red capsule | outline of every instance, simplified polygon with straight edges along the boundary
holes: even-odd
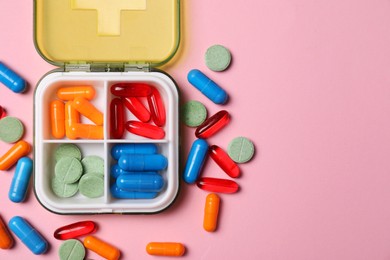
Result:
[[[135,121],[128,121],[126,124],[126,129],[130,132],[134,134],[153,139],[161,139],[165,137],[165,131],[161,128],[160,127],[141,122]]]
[[[7,113],[6,115],[6,112],[4,108],[0,106],[0,119],[6,117]]]
[[[234,193],[238,191],[239,187],[237,183],[231,180],[207,177],[201,177],[197,183],[197,186],[202,189],[208,191],[212,192],[227,193]]]
[[[152,93],[152,89],[148,84],[142,83],[118,83],[111,86],[111,93],[114,95],[122,97],[143,97],[150,96]]]
[[[209,149],[209,153],[211,158],[218,164],[223,171],[231,177],[233,178],[237,178],[240,174],[240,170],[236,163],[233,161],[225,151],[216,145],[212,145]]]
[[[124,132],[125,128],[124,129],[125,121],[124,106],[121,99],[119,98],[115,98],[111,101],[110,108],[110,134],[111,138],[119,139],[123,137]]]
[[[161,127],[165,125],[166,119],[166,115],[164,103],[162,98],[159,92],[156,88],[153,88],[152,93],[152,95],[147,97],[148,101],[149,107],[153,121],[156,125]]]
[[[140,100],[136,97],[129,97],[127,98],[123,98],[123,102],[125,106],[129,109],[131,113],[141,121],[146,123],[150,121],[151,116],[149,111]]]
[[[209,118],[196,129],[195,134],[197,138],[208,138],[213,135],[224,127],[230,120],[230,116],[228,112],[224,110],[221,110]]]
[[[97,225],[92,221],[81,221],[58,228],[54,233],[54,237],[59,240],[65,240],[74,238],[89,234],[96,232],[97,228]]]

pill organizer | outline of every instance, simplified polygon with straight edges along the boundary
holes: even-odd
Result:
[[[167,208],[174,202],[179,190],[178,155],[179,142],[178,119],[178,91],[174,80],[167,74],[155,68],[170,60],[178,50],[180,34],[179,13],[179,0],[100,0],[34,0],[34,37],[36,49],[44,59],[59,68],[46,74],[39,82],[35,91],[34,102],[34,190],[39,201],[46,209],[59,214],[140,213],[157,213]],[[122,143],[152,143],[158,145],[158,152],[168,159],[168,167],[159,173],[164,178],[165,186],[154,199],[115,199],[110,192],[110,185],[114,182],[110,178],[110,167],[117,162],[112,158],[110,153],[113,146]],[[116,97],[110,93],[110,87],[117,83],[147,83],[158,90],[164,102],[166,112],[165,137],[157,140],[147,138],[126,132],[121,140],[110,137],[110,102]],[[56,93],[59,88],[73,86],[92,86],[97,94],[90,102],[104,114],[103,140],[80,139],[72,140],[66,137],[59,139],[53,137],[50,130],[50,102],[57,99]],[[55,166],[54,151],[59,145],[66,143],[76,144],[81,150],[82,156],[95,155],[104,158],[104,196],[96,198],[86,198],[79,193],[69,198],[60,198],[53,193],[51,186]],[[126,120],[137,120],[126,108]],[[82,118],[80,123],[93,124],[89,119]]]

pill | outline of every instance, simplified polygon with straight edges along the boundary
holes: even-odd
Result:
[[[161,191],[164,185],[164,179],[158,174],[143,174],[137,173],[139,174],[133,174],[121,175],[117,178],[116,183],[119,188],[125,190],[129,191],[152,192],[157,192]]]
[[[71,157],[81,160],[82,154],[81,156],[81,151],[79,147],[77,145],[68,143],[69,144],[61,144],[57,146],[54,153],[55,161],[59,161],[61,158],[66,157]]]
[[[165,131],[161,128],[160,127],[137,121],[133,121],[131,120],[127,122],[126,121],[125,127],[130,133],[152,139],[161,139],[165,137]]]
[[[115,184],[113,184],[110,188],[111,195],[115,198],[120,199],[151,199],[155,198],[158,194],[158,192],[144,192],[128,191],[121,189]]]
[[[212,193],[208,195],[207,195],[205,203],[204,214],[203,227],[206,231],[210,232],[214,232],[216,230],[217,226],[219,210],[220,200],[219,196],[216,194]]]
[[[227,102],[228,98],[228,96],[225,90],[224,90],[219,86],[200,71],[196,69],[194,69],[189,72],[187,76],[188,81],[203,94],[212,101],[217,104],[223,104]]]
[[[51,187],[54,194],[61,198],[68,198],[73,196],[77,193],[78,189],[78,182],[67,184],[62,182],[61,180],[54,177],[51,182]]]
[[[27,85],[26,81],[15,72],[9,68],[4,64],[0,62],[0,82],[13,91],[13,92],[18,93],[24,92],[26,89]]]
[[[240,170],[236,163],[233,161],[225,151],[216,145],[212,145],[209,149],[209,153],[211,158],[219,165],[224,172],[230,176],[230,177],[235,178],[239,177],[240,173]]]
[[[151,115],[149,111],[140,100],[136,97],[126,97],[128,98],[123,98],[123,103],[132,114],[141,121],[145,123],[150,121]]]
[[[63,242],[60,247],[58,253],[60,260],[83,260],[86,254],[85,249],[82,243],[79,241],[75,239],[70,239]]]
[[[57,97],[65,101],[73,100],[77,97],[82,97],[86,99],[91,100],[95,97],[96,92],[94,88],[91,86],[73,86],[71,87],[63,87],[58,89],[57,92]]]
[[[124,106],[121,99],[120,98],[116,98],[111,101],[110,108],[110,134],[111,138],[118,139],[122,138],[124,133],[125,127],[124,128],[125,121]]]
[[[201,102],[195,101],[190,101],[186,103],[181,107],[181,119],[184,124],[190,127],[196,127],[200,125],[204,122],[207,117],[207,111],[205,107]]]
[[[120,168],[118,164],[115,164],[111,166],[111,170],[110,173],[111,177],[115,179],[119,177],[121,175],[127,175],[138,174],[141,172],[133,171],[126,171],[121,168]],[[159,174],[155,171],[142,171],[142,174]]]
[[[167,158],[164,156],[160,154],[123,154],[118,160],[118,164],[123,170],[128,171],[158,171],[163,170],[167,167],[168,163]]]
[[[158,148],[157,145],[150,143],[133,143],[129,144],[117,144],[112,147],[111,152],[111,156],[116,160],[118,160],[121,155],[126,154],[153,154],[157,153]]]
[[[94,123],[97,125],[103,125],[103,114],[91,103],[86,99],[82,97],[76,97],[71,104],[78,112],[89,119]]]
[[[243,163],[247,162],[252,159],[253,156],[255,151],[254,145],[248,138],[242,137],[237,137],[232,140],[228,145],[228,154],[232,160],[238,163]]]
[[[112,94],[121,97],[144,97],[148,96],[152,94],[152,90],[150,86],[148,84],[142,83],[119,83],[112,85],[110,89]]]
[[[84,246],[88,249],[109,260],[115,260],[119,259],[120,255],[120,251],[115,247],[106,242],[105,242],[94,236],[87,236],[84,240]]]
[[[71,126],[80,123],[80,115],[77,111],[72,105],[73,102],[72,101],[68,101],[65,105],[65,128],[66,136],[71,139],[75,139],[76,138],[71,138],[72,136],[71,130]]]
[[[64,137],[65,135],[65,105],[62,101],[58,100],[55,100],[50,103],[50,110],[51,130],[52,136],[59,139]]]
[[[54,168],[55,177],[62,182],[67,184],[72,183],[74,183],[79,180],[83,172],[83,168],[81,163],[78,159],[71,157],[62,157],[55,165],[55,170]]]
[[[210,70],[215,71],[223,71],[229,67],[231,60],[231,54],[229,50],[225,47],[221,45],[214,45],[210,47],[206,50],[205,57],[205,61],[206,65]]]
[[[54,231],[54,237],[59,240],[64,240],[71,239],[90,234],[96,232],[97,228],[98,228],[96,223],[92,221],[79,221],[81,222],[76,222],[59,228]]]
[[[0,119],[4,118],[4,116],[5,118],[7,114],[5,109],[1,106],[0,107]]]
[[[151,242],[147,244],[146,249],[147,253],[151,255],[162,256],[180,256],[184,255],[185,251],[185,248],[183,244],[175,242]]]
[[[212,192],[225,193],[234,193],[238,191],[239,187],[237,183],[231,180],[208,177],[203,177],[198,180],[197,185],[197,186],[203,190]]]
[[[152,94],[149,96],[147,98],[152,119],[153,121],[156,125],[161,127],[165,125],[166,121],[166,113],[165,109],[164,102],[159,92],[156,88],[152,87]]]
[[[209,118],[203,123],[199,126],[197,128],[195,132],[196,137],[201,138],[208,138],[210,137],[219,131],[226,125],[228,124],[230,120],[230,116],[228,112],[224,110],[221,110]]]
[[[69,129],[69,134],[67,131],[67,137],[71,139],[81,138],[88,139],[103,139],[103,134],[104,136],[103,130],[103,126],[99,125],[83,124],[72,124]]]
[[[16,217],[11,218],[9,222],[9,227],[12,232],[36,255],[42,254],[46,252],[48,248],[48,243],[42,235],[34,228],[23,218],[19,216],[14,216]]]
[[[31,148],[30,144],[24,141],[25,140],[20,140],[22,141],[19,141],[15,144],[1,157],[0,158],[0,170],[7,170],[15,164],[21,157],[26,156],[30,152]]]
[[[20,140],[22,137],[24,133],[24,127],[21,121],[15,117],[12,117],[8,116],[1,119],[0,120],[0,140],[1,140],[7,143],[14,143]]]
[[[82,159],[81,162],[83,170],[83,174],[87,174],[91,173],[92,174],[96,174],[102,176],[104,175],[104,162],[103,158],[100,157],[95,155],[89,155],[91,156],[87,156]]]
[[[104,181],[103,177],[95,174],[84,174],[81,178],[78,185],[79,185],[79,190],[81,194],[89,198],[94,198],[101,197],[104,193]]]
[[[33,168],[33,162],[30,158],[26,157],[22,157],[22,158],[18,160],[16,167],[15,173],[14,173],[10,188],[8,195],[9,199],[14,202],[17,203],[21,202],[25,200],[29,183]]]
[[[3,249],[8,249],[12,247],[14,243],[14,241],[7,228],[5,223],[4,222],[0,216],[0,248]]]
[[[205,161],[208,149],[208,143],[204,140],[202,139],[198,139],[193,142],[190,151],[188,155],[183,176],[184,181],[189,184],[195,183],[199,176],[202,168]]]

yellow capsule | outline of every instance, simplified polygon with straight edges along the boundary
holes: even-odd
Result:
[[[219,196],[213,193],[210,193],[206,198],[206,200],[204,212],[204,217],[203,226],[205,230],[209,232],[213,232],[216,230],[217,226],[218,217],[220,200]]]
[[[185,252],[185,248],[183,244],[175,242],[151,242],[146,246],[146,250],[148,254],[152,255],[161,256],[182,256]]]
[[[82,97],[91,100],[95,97],[95,89],[91,86],[74,86],[70,87],[67,87],[59,88],[57,92],[57,96],[62,100],[72,100],[76,98],[77,97]]]
[[[84,246],[88,249],[89,249],[103,257],[109,260],[115,260],[119,259],[120,255],[120,251],[115,247],[99,239],[94,236],[87,236],[84,240]]]
[[[63,102],[59,100],[55,100],[50,103],[50,110],[51,128],[53,137],[57,138],[59,139],[64,137],[65,135],[65,106]]]
[[[74,124],[69,126],[69,132],[67,132],[67,137],[70,139],[84,138],[85,139],[103,139],[103,126],[92,125],[88,124]]]
[[[77,97],[73,100],[72,105],[79,113],[83,115],[89,119],[97,125],[103,125],[103,114],[91,103],[86,99],[82,97]]]

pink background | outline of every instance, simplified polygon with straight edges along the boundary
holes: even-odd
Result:
[[[53,231],[60,226],[77,221],[89,219],[96,221],[100,228],[96,235],[116,245],[123,253],[123,259],[154,259],[145,252],[145,245],[151,241],[178,241],[184,243],[187,249],[186,259],[390,259],[390,20],[390,2],[386,0],[250,0],[244,1],[208,0],[184,1],[182,9],[183,35],[180,50],[174,62],[165,68],[176,80],[182,92],[182,101],[197,99],[206,104],[211,115],[223,108],[231,113],[232,121],[223,131],[210,139],[210,144],[218,144],[225,149],[232,138],[241,135],[249,137],[256,144],[257,154],[251,162],[240,166],[243,174],[237,181],[241,187],[240,193],[230,195],[221,194],[222,204],[217,233],[206,233],[202,228],[204,201],[207,193],[194,186],[183,185],[179,199],[169,210],[157,215],[135,215],[63,216],[52,214],[40,206],[30,189],[27,202],[19,204],[9,202],[7,195],[13,171],[0,173],[0,215],[7,221],[14,215],[24,216],[50,241],[51,250],[43,256],[34,256],[19,240],[13,249],[0,251],[0,259],[55,259],[60,242],[52,237]],[[32,143],[33,107],[33,90],[38,80],[53,67],[48,64],[38,55],[33,46],[32,1],[0,1],[0,59],[22,75],[31,85],[26,94],[16,94],[0,85],[0,104],[5,107],[10,115],[20,118],[27,127],[25,139]],[[231,98],[226,106],[214,105],[188,84],[186,79],[187,71],[198,67],[227,90]],[[223,44],[232,51],[234,62],[226,72],[213,73],[204,66],[203,54],[209,46],[216,43]],[[181,157],[186,157],[194,137],[193,129],[186,128],[183,135],[184,148]],[[209,159],[203,175],[224,178],[224,173]],[[9,149],[9,145],[0,142],[0,155]],[[96,254],[89,253],[87,258],[100,259]]]

